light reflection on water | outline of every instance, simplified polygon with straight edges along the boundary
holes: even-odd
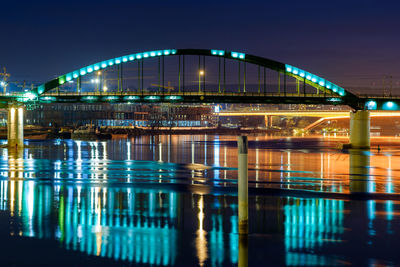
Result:
[[[236,148],[229,143],[234,138],[207,136],[208,143],[201,136],[163,136],[159,139],[147,137],[128,140],[114,140],[106,142],[57,141],[37,143],[37,148],[30,148],[19,152],[3,150],[0,165],[0,210],[8,212],[13,216],[9,235],[56,240],[66,249],[126,262],[155,265],[182,265],[219,266],[239,263],[239,238],[237,232],[237,210],[235,189],[223,193],[210,194],[196,188],[182,189],[179,185],[204,185],[211,188],[235,185]],[[392,200],[370,200],[364,201],[303,197],[270,197],[266,195],[250,196],[249,264],[265,264],[264,256],[267,250],[271,263],[290,266],[305,265],[324,265],[397,263],[393,243],[399,236],[398,228],[400,203]],[[250,176],[254,187],[273,187],[335,192],[380,192],[397,193],[398,170],[394,169],[399,160],[395,150],[379,154],[359,152],[342,153],[331,149],[317,149],[307,152],[283,148],[265,149],[253,145],[249,153],[249,162],[253,164]],[[149,183],[168,187],[153,187]],[[359,247],[360,251],[354,251],[354,247]],[[370,251],[367,257],[363,251]]]

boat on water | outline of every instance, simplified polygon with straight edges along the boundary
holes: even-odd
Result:
[[[112,138],[111,134],[108,134],[102,133],[97,129],[95,127],[89,126],[82,126],[72,132],[71,137],[72,139],[79,140],[89,141],[100,140],[105,140],[110,139]]]
[[[48,133],[40,133],[38,134],[34,134],[26,135],[25,134],[24,139],[33,140],[46,140],[48,136]]]

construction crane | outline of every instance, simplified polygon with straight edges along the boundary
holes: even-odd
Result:
[[[163,88],[168,90],[168,93],[171,93],[169,92],[175,89],[172,85],[171,87],[171,83],[172,82],[168,81],[168,85],[164,86],[163,85],[155,84],[151,83],[153,84],[150,85],[158,88]]]
[[[7,86],[8,85],[7,80],[10,76],[10,74],[6,72],[6,67],[3,67],[3,72],[0,72],[0,76],[3,76],[3,81],[0,82],[0,84],[3,88],[3,93],[6,94],[6,90]]]

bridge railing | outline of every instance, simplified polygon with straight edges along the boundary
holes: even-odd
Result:
[[[248,96],[261,97],[265,96],[272,97],[296,97],[300,96],[305,97],[321,98],[334,97],[330,95],[319,94],[313,93],[302,94],[294,93],[275,93],[269,92],[265,93],[247,92],[227,92],[223,93],[208,91],[210,92],[171,92],[167,93],[159,92],[139,92],[128,91],[124,92],[69,92],[50,92],[42,94],[41,96],[130,96],[128,95],[137,96],[171,96],[236,96],[250,97]]]
[[[372,99],[400,99],[400,96],[398,95],[381,95],[373,94],[375,95],[367,94],[369,95],[363,94],[358,94],[360,95],[356,95],[360,98],[367,99],[371,98]]]

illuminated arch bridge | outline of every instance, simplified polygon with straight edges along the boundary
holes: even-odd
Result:
[[[67,73],[45,83],[24,94],[5,96],[0,99],[3,105],[16,102],[25,103],[39,102],[44,103],[59,102],[63,103],[84,102],[112,102],[116,103],[157,102],[207,103],[253,103],[276,104],[324,104],[347,105],[355,109],[386,110],[400,110],[400,99],[393,99],[360,97],[355,95],[336,84],[312,73],[291,65],[260,57],[239,52],[220,50],[196,49],[168,49],[136,53],[98,62]],[[166,81],[174,80],[173,84],[167,85]],[[168,67],[164,63],[171,58]]]

